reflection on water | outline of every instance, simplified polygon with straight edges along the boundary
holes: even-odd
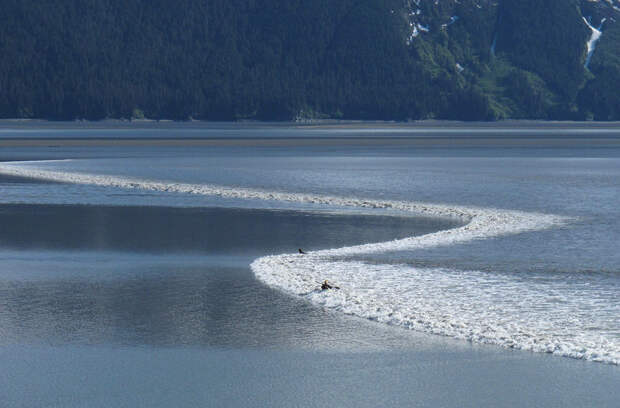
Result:
[[[0,247],[16,248],[113,250],[156,253],[185,252],[243,254],[262,254],[295,251],[299,247],[310,249],[328,248],[361,243],[376,242],[426,233],[455,226],[455,222],[445,219],[373,216],[346,214],[334,216],[329,213],[206,208],[117,207],[83,206],[4,205],[0,207]]]
[[[354,349],[361,347],[389,347],[392,342],[402,343],[411,333],[399,331],[361,320],[341,317],[300,300],[286,296],[257,282],[246,269],[214,266],[207,264],[203,267],[188,267],[148,268],[125,279],[103,280],[87,280],[83,279],[10,282],[0,281],[0,344],[31,343],[60,344],[145,345],[168,346],[193,345],[232,348],[249,348]]]
[[[4,259],[4,273],[0,270],[0,344],[35,343],[56,344],[203,345],[231,348],[236,347],[357,348],[360,344],[386,346],[412,335],[361,320],[337,316],[266,287],[255,279],[248,267],[252,257],[271,252],[292,252],[303,246],[306,250],[384,240],[424,233],[452,226],[452,221],[424,218],[347,215],[334,216],[327,213],[259,210],[70,206],[37,206],[10,205],[0,207],[0,246],[12,249],[18,260]],[[54,250],[54,261],[46,261],[42,248]],[[222,254],[238,261],[222,261]],[[95,249],[100,256],[88,256]],[[165,257],[171,252],[182,256]]]

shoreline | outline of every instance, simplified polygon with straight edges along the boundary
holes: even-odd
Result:
[[[370,122],[338,121],[303,124],[292,122],[218,122],[126,121],[110,120],[95,122],[58,122],[38,120],[0,120],[0,147],[42,147],[49,148],[106,146],[165,147],[270,147],[369,146],[402,147],[473,147],[494,145],[498,147],[543,147],[548,148],[583,147],[620,147],[620,122],[555,122],[533,121],[471,122],[422,121],[416,122]]]
[[[108,138],[54,138],[50,137],[40,138],[0,138],[0,147],[11,148],[30,148],[97,147],[264,147],[268,148],[289,147],[324,147],[337,146],[368,147],[372,146],[424,148],[461,147],[466,148],[479,146],[483,143],[487,145],[494,144],[498,147],[505,148],[534,147],[557,148],[571,148],[575,147],[594,148],[620,148],[620,129],[618,135],[590,137],[586,135],[579,137],[533,137],[525,135],[494,136],[484,137],[450,135],[429,137],[395,137],[387,136],[365,137],[339,137],[251,138]]]
[[[216,127],[248,127],[252,128],[271,127],[298,128],[325,128],[329,129],[346,128],[368,128],[379,127],[402,128],[406,129],[443,127],[454,128],[498,128],[519,126],[538,129],[570,126],[587,129],[592,128],[609,128],[620,127],[620,121],[561,121],[545,120],[511,119],[496,121],[462,121],[429,119],[409,121],[355,120],[321,119],[302,121],[255,121],[251,120],[237,121],[214,121],[192,120],[182,121],[166,119],[159,120],[155,119],[128,120],[122,119],[85,120],[61,121],[42,119],[26,119],[14,118],[12,119],[0,119],[0,129],[26,127],[37,125],[47,129],[72,127],[78,129],[105,129],[112,125],[119,128],[135,129],[140,128],[163,128],[167,129],[181,127],[191,128]]]

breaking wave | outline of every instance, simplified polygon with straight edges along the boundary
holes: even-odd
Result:
[[[228,187],[215,185],[167,182],[106,175],[75,173],[44,169],[32,162],[0,163],[0,173],[59,182],[195,194],[237,199],[269,200],[346,207],[388,209],[419,215],[459,218],[466,224],[456,228],[404,239],[316,251],[305,255],[287,254],[262,257],[252,263],[251,268],[258,279],[291,294],[304,297],[311,302],[349,314],[407,328],[483,343],[616,364],[620,363],[620,345],[614,336],[606,336],[595,328],[610,326],[603,321],[598,323],[596,313],[583,313],[592,302],[605,303],[606,297],[615,298],[603,285],[583,293],[574,290],[575,282],[544,279],[526,279],[516,274],[498,274],[437,268],[415,268],[408,265],[374,264],[353,260],[354,256],[400,251],[409,251],[456,244],[554,227],[567,223],[569,218],[548,214],[473,207],[440,205],[408,201],[380,200]],[[346,283],[340,291],[320,292],[316,284],[324,279]]]

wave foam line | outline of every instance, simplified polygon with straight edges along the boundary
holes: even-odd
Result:
[[[130,189],[138,189],[163,192],[171,192],[202,195],[233,199],[277,201],[361,208],[389,209],[429,216],[458,218],[469,222],[466,226],[456,229],[444,231],[443,241],[448,245],[473,239],[544,229],[564,223],[568,218],[553,215],[472,207],[443,205],[403,201],[365,199],[314,194],[279,192],[248,188],[200,184],[155,181],[136,178],[71,172],[44,169],[36,167],[36,163],[63,162],[61,161],[45,161],[34,162],[18,162],[0,163],[0,174],[66,183],[103,186]],[[382,252],[387,250],[386,245],[392,250],[398,250],[410,248],[413,240],[419,245],[429,240],[420,241],[418,237],[384,243],[363,245],[347,248],[347,254]],[[344,249],[322,251],[323,254],[341,254]],[[431,246],[443,244],[435,239]]]
[[[303,256],[287,254],[262,257],[252,263],[251,268],[258,279],[291,294],[304,296],[313,303],[336,309],[346,313],[408,328],[484,343],[489,343],[527,350],[551,352],[562,355],[618,364],[617,345],[613,344],[609,348],[575,345],[525,326],[518,329],[509,324],[488,330],[493,322],[482,319],[484,329],[480,329],[480,319],[473,313],[469,319],[455,319],[449,308],[458,309],[453,304],[437,309],[439,314],[419,312],[432,310],[433,298],[428,296],[412,296],[411,278],[420,275],[419,271],[406,266],[376,265],[338,261],[335,257],[424,249],[550,228],[568,222],[568,218],[555,215],[497,209],[442,205],[404,201],[365,199],[324,195],[268,191],[248,188],[237,188],[213,185],[154,181],[127,177],[66,172],[38,168],[30,162],[0,163],[0,173],[10,175],[60,182],[168,192],[196,194],[226,198],[266,200],[363,208],[392,209],[414,214],[458,218],[468,222],[463,226],[424,235],[397,240],[316,251]],[[327,279],[347,283],[346,287],[332,294],[316,293],[317,282]],[[392,291],[393,287],[410,288],[400,293]],[[528,330],[532,331],[531,336],[522,336]],[[463,298],[460,306],[469,306]],[[436,295],[441,297],[446,294],[440,291]]]
[[[566,280],[525,279],[517,274],[497,274],[478,271],[464,271],[441,268],[417,268],[406,265],[379,265],[353,261],[314,259],[310,256],[288,255],[289,256],[260,258],[251,267],[265,283],[302,296],[312,303],[347,314],[409,329],[473,342],[612,364],[620,364],[620,339],[609,332],[614,330],[610,320],[618,315],[617,293],[602,282],[593,282],[587,279],[577,283]],[[321,291],[316,289],[322,278],[340,283],[341,291]],[[586,313],[592,305],[605,305],[606,309],[597,306],[595,313]]]

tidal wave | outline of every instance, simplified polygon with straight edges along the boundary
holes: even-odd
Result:
[[[614,305],[613,294],[606,291],[604,286],[581,292],[576,282],[536,282],[513,275],[442,269],[422,269],[404,265],[370,264],[349,259],[355,256],[438,247],[550,228],[570,222],[568,218],[550,214],[402,201],[367,199],[314,194],[305,194],[203,184],[179,183],[106,175],[75,173],[41,168],[36,162],[0,163],[0,173],[51,181],[166,192],[186,193],[237,199],[267,200],[346,207],[388,209],[420,215],[458,218],[466,223],[461,227],[410,238],[312,252],[306,255],[288,254],[263,257],[254,261],[250,267],[259,280],[292,294],[302,296],[311,302],[349,314],[407,328],[483,343],[616,364],[620,363],[620,345],[615,335],[607,336],[605,331],[609,324],[605,314],[599,319],[595,310],[590,310],[592,302]],[[316,290],[318,282],[328,279],[341,283],[342,290],[322,292]]]
[[[264,257],[253,262],[252,268],[257,276],[266,283],[290,293],[305,297],[310,302],[345,313],[392,325],[479,343],[499,345],[504,347],[614,364],[620,364],[620,343],[612,331],[615,323],[608,321],[618,314],[615,290],[587,280],[575,281],[556,279],[530,279],[514,274],[500,274],[439,268],[417,268],[407,265],[390,265],[341,260],[314,254]],[[323,291],[317,289],[323,278],[340,285],[341,290]]]

